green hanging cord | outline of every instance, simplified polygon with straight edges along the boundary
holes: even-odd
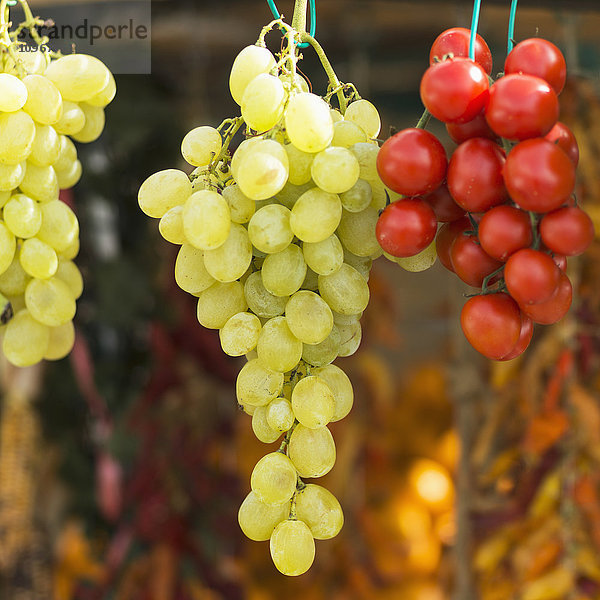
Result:
[[[479,17],[481,5],[481,0],[475,0],[474,5],[471,26],[470,40],[469,47],[469,57],[471,60],[475,60],[475,43],[478,25],[479,21]]]
[[[310,22],[309,35],[314,38],[316,29],[316,0],[309,0],[309,6]],[[278,10],[273,0],[267,0],[267,3],[275,19],[280,19],[281,15]],[[305,42],[298,44],[298,48],[306,48],[311,44]]]
[[[512,0],[511,5],[509,21],[508,34],[507,53],[510,53],[512,51],[514,44],[514,34],[516,15],[517,8],[517,4],[518,0]]]
[[[7,0],[7,6],[15,6],[17,4],[17,0]]]

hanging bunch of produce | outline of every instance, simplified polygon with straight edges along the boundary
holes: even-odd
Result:
[[[74,343],[73,319],[76,309],[76,301],[83,289],[82,276],[73,261],[79,250],[79,224],[73,210],[59,198],[59,190],[74,187],[83,171],[74,142],[90,142],[98,138],[105,125],[104,109],[114,98],[116,91],[115,81],[108,68],[95,57],[83,54],[62,55],[46,51],[48,39],[39,35],[36,29],[45,22],[34,16],[25,0],[18,1],[25,14],[25,21],[13,28],[9,15],[9,2],[2,0],[0,4],[0,205],[2,212],[0,220],[0,291],[3,310],[1,317],[4,356],[14,365],[22,367],[34,364],[44,359],[55,360],[68,354]],[[28,31],[38,47],[25,47],[19,40],[23,31]]]
[[[508,53],[501,78],[491,79],[492,58],[488,45],[476,32],[480,2],[475,1],[472,29],[455,28],[445,31],[435,40],[430,53],[430,66],[421,79],[420,94],[427,111],[416,128],[401,130],[384,143],[377,159],[378,171],[385,185],[404,197],[386,207],[377,224],[377,235],[383,250],[396,257],[406,257],[422,251],[435,239],[440,262],[467,284],[480,290],[466,302],[461,314],[462,329],[471,345],[488,358],[505,361],[519,356],[530,343],[535,323],[552,324],[563,318],[572,303],[572,286],[566,271],[567,257],[580,255],[594,239],[593,221],[579,206],[574,194],[575,172],[579,156],[578,146],[572,131],[559,120],[559,99],[566,77],[565,57],[553,43],[539,38],[527,39],[512,47],[516,0],[512,4]],[[424,129],[431,114],[444,123],[451,139],[458,144],[448,161],[440,140]]]
[[[337,451],[328,424],[346,417],[353,404],[353,388],[346,374],[332,361],[355,353],[361,341],[360,318],[369,301],[368,277],[373,259],[381,254],[374,227],[388,196],[376,168],[380,119],[375,106],[360,97],[352,84],[341,84],[319,43],[305,31],[307,1],[298,0],[292,27],[279,18],[264,27],[256,44],[242,49],[233,63],[229,80],[232,97],[241,108],[241,116],[226,120],[217,128],[202,126],[192,129],[182,141],[182,156],[194,169],[190,174],[173,168],[151,175],[139,188],[139,205],[146,214],[159,220],[159,231],[167,241],[181,246],[175,265],[175,279],[182,289],[198,297],[197,318],[202,326],[218,330],[224,353],[247,358],[237,380],[237,402],[252,418],[252,428],[258,439],[269,444],[282,438],[280,448],[263,456],[251,474],[251,490],[239,510],[240,527],[251,540],[269,540],[274,565],[285,575],[301,575],[311,566],[315,553],[314,540],[335,537],[344,522],[339,501],[321,485],[305,482],[325,475],[334,465]],[[329,78],[329,88],[322,97],[312,92],[297,68],[301,46],[313,46]],[[265,45],[265,35],[274,28],[284,32],[282,52],[274,56]],[[238,131],[244,138],[232,155],[229,145]]]

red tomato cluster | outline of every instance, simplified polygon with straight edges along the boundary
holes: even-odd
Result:
[[[396,257],[414,256],[435,239],[440,262],[466,283],[482,290],[466,302],[461,314],[461,326],[470,344],[486,357],[500,361],[515,358],[526,349],[533,335],[533,323],[550,324],[562,319],[571,305],[572,287],[566,272],[566,257],[581,254],[594,239],[592,220],[574,201],[575,171],[579,157],[577,142],[568,127],[559,121],[559,95],[567,78],[565,60],[559,49],[548,41],[534,37],[517,44],[509,54],[504,65],[504,76],[490,83],[492,60],[490,50],[481,36],[476,36],[475,60],[468,59],[469,29],[455,28],[443,32],[432,45],[429,67],[422,78],[420,90],[423,103],[432,115],[445,123],[449,135],[457,145],[448,162],[443,146],[435,136],[422,129],[404,129],[385,141],[379,153],[377,164],[380,177],[387,187],[404,196],[384,209],[377,224],[377,237],[384,251]]]

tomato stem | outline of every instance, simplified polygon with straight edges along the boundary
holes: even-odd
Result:
[[[503,271],[505,265],[503,265],[488,275],[483,279],[482,288],[482,294],[486,294],[493,293],[497,292],[498,290],[491,291],[488,289],[490,280]],[[503,282],[501,282],[501,287],[502,287]]]
[[[430,112],[425,108],[423,113],[416,125],[417,130],[418,129],[426,129],[428,123],[431,117],[432,116]]]
[[[538,250],[540,246],[541,242],[540,236],[538,228],[538,219],[537,214],[531,211],[528,211],[530,218],[533,237],[533,241],[532,248]]]

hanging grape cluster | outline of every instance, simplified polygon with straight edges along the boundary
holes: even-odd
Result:
[[[82,170],[73,141],[90,143],[99,136],[104,126],[104,108],[114,97],[116,90],[114,78],[106,66],[96,58],[81,54],[63,56],[31,50],[20,52],[15,35],[9,34],[6,22],[1,21],[5,28],[0,44],[0,289],[5,307],[2,317],[2,350],[9,362],[20,367],[35,364],[43,359],[56,360],[68,354],[74,343],[73,319],[76,309],[76,299],[82,294],[83,284],[81,274],[73,261],[79,250],[79,223],[72,209],[59,198],[59,190],[72,187],[79,180]],[[33,29],[37,23],[27,8],[28,22],[22,25]],[[38,38],[40,44],[48,41]]]
[[[256,465],[251,476],[251,490],[238,511],[240,527],[252,540],[270,540],[271,555],[276,567],[285,575],[301,575],[312,565],[315,552],[314,540],[334,537],[343,525],[343,512],[337,499],[321,485],[304,482],[327,474],[335,464],[336,448],[328,424],[346,417],[354,402],[350,378],[332,361],[355,353],[361,341],[360,318],[369,301],[368,277],[373,259],[382,254],[375,235],[375,223],[386,201],[386,190],[376,171],[380,118],[373,104],[359,97],[353,86],[340,84],[317,43],[312,40],[330,77],[330,91],[324,98],[310,92],[306,81],[296,70],[298,33],[279,20],[265,27],[257,44],[243,49],[235,59],[230,76],[230,92],[241,109],[241,117],[227,120],[217,129],[203,125],[190,131],[182,141],[182,156],[194,169],[191,174],[171,168],[151,175],[139,188],[139,205],[147,215],[160,219],[159,232],[168,241],[181,246],[175,263],[175,279],[181,288],[198,298],[197,317],[202,326],[218,330],[224,353],[247,358],[236,382],[238,404],[252,417],[252,428],[258,439],[269,444],[282,438],[279,450],[267,454]],[[275,25],[285,29],[287,44],[278,60],[264,45],[264,34]],[[229,150],[230,139],[244,126],[245,137],[231,157]],[[328,100],[337,94],[341,110],[333,109]]]

